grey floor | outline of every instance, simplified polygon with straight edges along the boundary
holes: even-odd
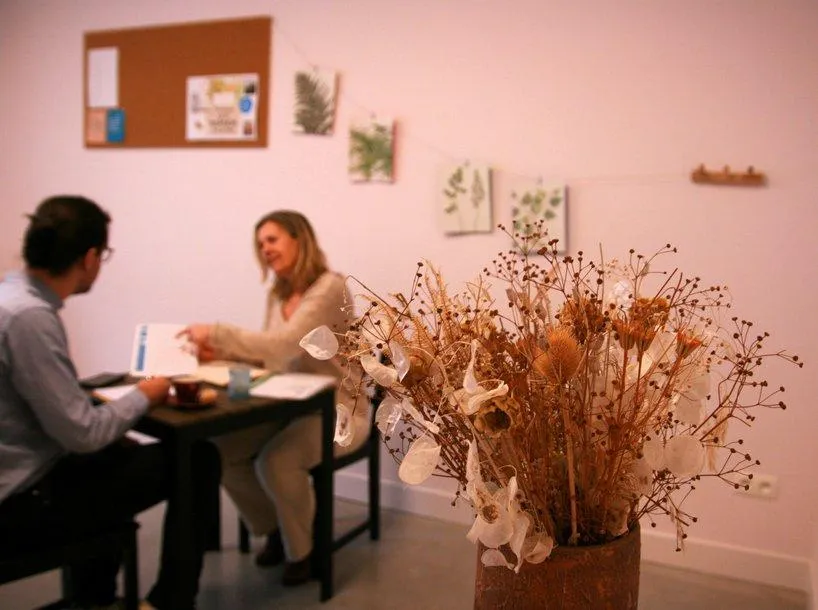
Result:
[[[318,582],[313,582],[293,590],[280,587],[281,568],[262,570],[253,565],[253,555],[242,555],[237,551],[235,514],[227,501],[223,523],[225,547],[222,551],[208,554],[199,599],[200,610],[230,609],[321,610],[406,610],[413,609],[470,610],[473,602],[473,584],[476,556],[475,548],[466,540],[464,526],[390,511],[383,511],[382,539],[376,543],[363,536],[335,554],[335,596],[325,604],[318,603]],[[808,601],[806,593],[695,573],[643,562],[641,574],[639,610],[713,609],[725,610],[808,610]],[[58,598],[60,577],[54,572],[0,587],[0,607],[4,610],[29,610]],[[146,592],[155,577],[161,507],[143,514],[140,535],[140,586]],[[348,502],[338,502],[338,519],[336,525],[340,530],[365,512],[363,506]]]

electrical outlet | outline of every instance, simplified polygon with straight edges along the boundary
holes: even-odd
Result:
[[[767,474],[753,474],[752,478],[745,476],[739,477],[735,482],[740,486],[737,492],[744,495],[768,499],[775,499],[778,495],[778,480],[776,476]]]

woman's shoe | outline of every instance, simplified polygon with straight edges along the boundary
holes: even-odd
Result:
[[[260,567],[272,567],[281,564],[285,558],[283,545],[281,535],[279,529],[272,534],[268,534],[264,549],[256,555],[255,560],[256,565]]]
[[[294,587],[306,583],[312,576],[312,563],[310,555],[300,561],[292,562],[286,562],[282,578],[282,585],[286,587]]]

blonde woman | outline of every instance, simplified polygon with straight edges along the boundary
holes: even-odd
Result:
[[[262,331],[247,330],[228,324],[189,325],[184,333],[199,347],[200,360],[224,359],[260,365],[274,372],[293,371],[334,375],[339,381],[335,399],[352,407],[356,401],[359,376],[349,375],[339,360],[319,361],[310,356],[297,344],[305,334],[321,324],[338,329],[346,328],[347,318],[343,309],[351,304],[344,277],[329,270],[310,223],[302,214],[294,211],[275,211],[261,218],[255,226],[255,248],[264,279],[272,272],[275,277],[268,297],[265,326]],[[255,559],[259,566],[271,566],[286,561],[282,582],[286,587],[301,584],[310,579],[310,561],[315,503],[309,472],[321,459],[321,421],[318,413],[297,418],[285,425],[271,423],[215,439],[223,459],[223,483],[253,535],[267,535],[267,545]],[[346,447],[336,446],[336,455],[342,455],[358,448],[368,436],[370,421],[368,397],[360,394],[355,410],[355,443]]]

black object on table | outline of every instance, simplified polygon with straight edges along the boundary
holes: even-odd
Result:
[[[115,385],[121,383],[126,380],[128,374],[123,372],[103,372],[79,380],[82,388],[90,390]]]

